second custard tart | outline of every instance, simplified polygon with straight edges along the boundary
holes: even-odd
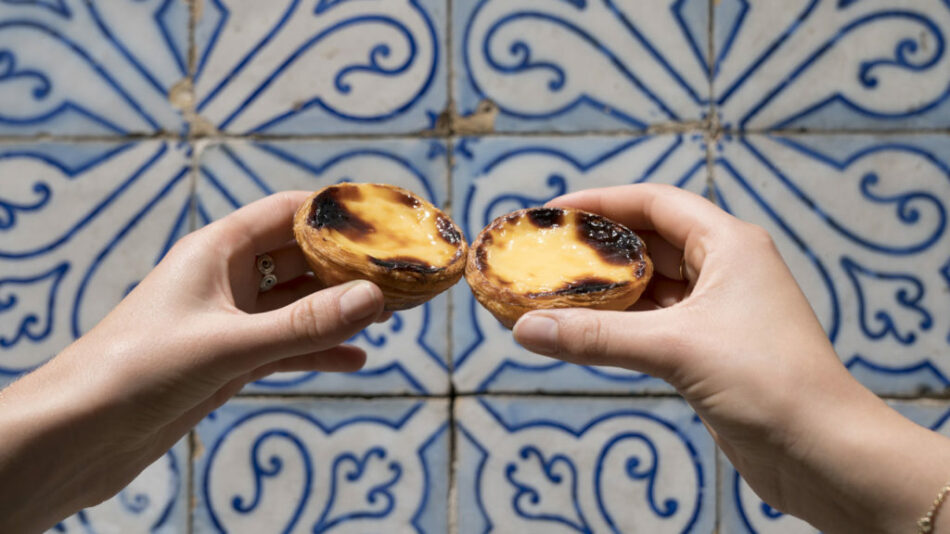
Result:
[[[624,226],[599,215],[575,209],[547,208],[532,208],[513,212],[496,219],[481,232],[470,249],[465,276],[477,300],[508,328],[512,328],[522,314],[535,309],[579,307],[612,310],[626,310],[641,296],[653,273],[653,264],[640,237]]]
[[[456,283],[462,275],[467,256],[467,245],[459,228],[441,210],[409,191],[392,185],[360,183],[341,183],[324,188],[312,194],[294,216],[294,235],[316,276],[323,284],[332,285],[359,279],[372,281],[379,286],[385,296],[385,310],[392,311],[406,309],[423,303]]]

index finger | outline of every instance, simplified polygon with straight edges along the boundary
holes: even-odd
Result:
[[[297,210],[312,192],[302,191],[284,191],[266,197],[244,206],[212,224],[217,229],[232,232],[236,243],[248,243],[254,254],[262,254],[278,248],[293,240],[293,218]]]
[[[654,230],[671,244],[685,251],[688,243],[710,234],[719,227],[733,223],[736,219],[703,197],[673,186],[660,184],[635,184],[580,191],[555,198],[547,204],[552,206],[577,208],[602,215],[621,223],[633,229]]]

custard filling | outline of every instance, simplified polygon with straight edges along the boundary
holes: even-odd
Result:
[[[436,271],[451,263],[458,251],[461,237],[451,222],[434,207],[404,192],[374,184],[340,184],[329,188],[314,199],[308,222],[328,239],[353,252],[366,255],[373,263],[390,268],[423,271]]]
[[[558,210],[536,210],[535,213],[558,213],[557,219],[540,220],[531,213],[506,222],[492,231],[479,250],[479,268],[485,275],[517,293],[532,296],[600,291],[624,285],[637,278],[642,261],[633,260],[618,262],[616,258],[593,246],[578,226],[577,213]]]

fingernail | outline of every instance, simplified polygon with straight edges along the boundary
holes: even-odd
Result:
[[[362,320],[379,311],[379,303],[377,299],[377,294],[368,282],[360,281],[358,282],[353,282],[351,287],[343,293],[340,299],[340,305],[342,316],[347,322],[352,323]]]
[[[556,320],[544,315],[531,314],[523,316],[516,324],[514,330],[515,339],[520,344],[531,351],[546,354],[554,354],[557,350],[558,324]]]

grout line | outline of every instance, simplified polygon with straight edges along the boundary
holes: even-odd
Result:
[[[267,142],[332,141],[366,141],[448,139],[452,134],[426,132],[404,132],[369,134],[357,134],[353,133],[337,134],[278,135],[272,134],[225,134],[189,136],[186,140],[192,143],[202,141],[215,142],[254,141]],[[712,127],[704,121],[689,121],[682,123],[664,123],[650,126],[647,130],[523,131],[496,131],[474,134],[470,136],[482,138],[510,137],[515,138],[562,138],[651,136],[667,134],[709,133]],[[823,130],[776,130],[754,129],[747,130],[717,129],[717,133],[738,137],[758,135],[769,136],[813,137],[870,135],[877,136],[907,136],[950,135],[950,128],[882,129],[850,129],[842,128]],[[21,143],[42,142],[75,143],[108,142],[117,143],[154,140],[183,141],[181,135],[167,132],[131,134],[121,136],[83,135],[58,135],[42,134],[21,136],[0,135],[0,143]]]
[[[195,512],[197,507],[195,485],[195,458],[198,451],[198,439],[195,426],[188,431],[187,486],[187,496],[186,503],[187,509],[185,531],[189,534],[193,534],[195,527]],[[197,189],[198,177],[197,172],[199,151],[188,139],[180,140],[189,143],[190,152],[189,156],[190,176],[189,211],[188,217],[189,233],[197,230]],[[196,64],[195,31],[196,17],[198,8],[197,3],[204,0],[188,0],[188,28],[187,75],[188,83],[193,83]]]

